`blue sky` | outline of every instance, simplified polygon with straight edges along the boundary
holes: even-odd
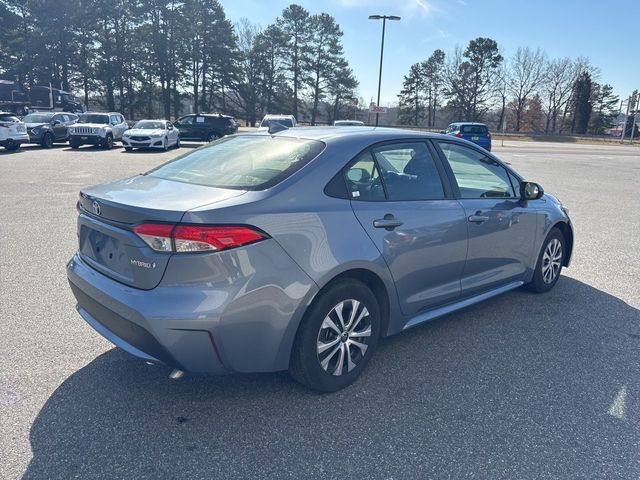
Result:
[[[626,98],[633,90],[640,87],[640,0],[611,2],[588,0],[483,1],[465,0],[300,0],[296,2],[280,0],[220,0],[228,16],[234,23],[243,17],[264,27],[273,21],[288,4],[297,2],[312,13],[327,12],[335,17],[344,32],[343,42],[346,56],[360,82],[359,93],[367,102],[376,96],[382,22],[366,19],[371,14],[399,15],[403,18],[400,22],[387,22],[382,87],[382,105],[395,103],[403,78],[411,64],[425,59],[438,47],[449,53],[458,45],[464,47],[471,39],[481,36],[491,37],[497,41],[505,57],[512,55],[519,46],[540,47],[552,58],[586,56],[601,70],[600,82],[612,84],[617,95]]]

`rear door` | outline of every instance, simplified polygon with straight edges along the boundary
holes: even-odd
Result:
[[[360,154],[346,170],[346,179],[353,209],[359,221],[381,253],[393,276],[403,313],[409,315],[455,300],[460,296],[460,280],[467,250],[467,230],[464,210],[452,196],[448,184],[442,181],[444,171],[432,149],[424,141],[407,141],[380,145]]]
[[[510,282],[522,280],[530,262],[536,232],[537,214],[520,203],[517,186],[513,185],[506,169],[492,157],[482,150],[457,143],[439,140],[437,142],[451,176],[455,179],[455,186],[458,190],[459,202],[464,208],[468,230],[468,252],[461,282],[462,296],[469,296]]]

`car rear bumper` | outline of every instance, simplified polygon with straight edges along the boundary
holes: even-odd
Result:
[[[149,361],[160,362],[185,371],[209,373],[278,371],[288,368],[289,357],[299,322],[307,306],[317,291],[316,285],[286,254],[273,240],[247,247],[242,255],[232,250],[215,254],[220,257],[216,262],[206,266],[221,265],[226,269],[224,278],[214,275],[199,282],[202,266],[193,270],[194,283],[177,285],[166,273],[167,280],[152,290],[140,290],[120,283],[94,270],[77,253],[67,264],[67,276],[73,293],[77,301],[77,310],[86,322],[111,342],[132,354]],[[268,265],[255,263],[264,261],[265,255],[272,257]],[[229,271],[236,264],[238,271]]]
[[[4,140],[0,140],[0,146],[21,144],[25,143],[29,143],[29,135],[26,133],[22,134],[13,134]]]

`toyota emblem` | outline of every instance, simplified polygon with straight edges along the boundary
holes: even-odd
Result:
[[[97,215],[101,215],[101,207],[100,203],[96,200],[95,199],[92,203],[92,206],[95,214]]]

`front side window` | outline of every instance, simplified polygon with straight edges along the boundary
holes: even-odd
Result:
[[[448,142],[438,142],[454,174],[462,198],[514,198],[515,194],[506,169],[498,162],[489,156],[468,147]]]
[[[408,142],[404,143],[386,145],[374,148],[373,153],[382,173],[382,177],[386,188],[389,201],[437,200],[445,198],[442,182],[434,160],[426,144],[422,142]]]
[[[315,158],[324,148],[324,143],[318,141],[284,137],[252,136],[225,137],[175,159],[147,173],[152,176],[169,180],[214,187],[247,190],[261,190],[272,187],[294,173]]]
[[[353,164],[346,170],[345,175],[346,182],[349,195],[352,200],[365,201],[385,201],[385,194],[380,179],[379,173],[370,151],[367,150],[356,158]]]

